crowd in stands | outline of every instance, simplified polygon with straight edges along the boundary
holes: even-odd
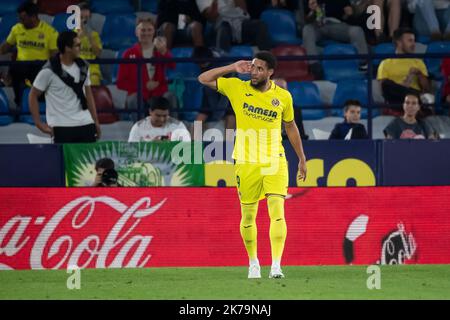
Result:
[[[139,73],[138,64],[122,63],[112,68],[107,65],[95,63],[90,64],[89,75],[94,97],[98,91],[94,87],[105,87],[126,95],[120,106],[113,95],[112,104],[99,111],[99,119],[102,124],[101,112],[112,112],[115,120],[122,119],[136,121],[129,135],[129,141],[170,140],[189,140],[191,135],[182,121],[189,123],[195,120],[208,123],[224,120],[224,128],[232,130],[235,126],[233,111],[227,98],[208,88],[200,86],[195,79],[198,74],[221,63],[213,61],[199,61],[219,57],[250,57],[259,50],[270,50],[278,55],[310,55],[388,53],[398,55],[431,52],[450,52],[450,0],[163,0],[92,0],[88,1],[62,0],[50,6],[49,1],[33,0],[10,0],[7,5],[0,5],[0,60],[34,61],[30,64],[12,64],[8,67],[0,67],[0,97],[3,89],[12,88],[14,103],[0,109],[2,118],[9,110],[15,122],[21,119],[18,115],[28,111],[28,93],[37,75],[46,61],[57,53],[57,36],[68,27],[58,24],[69,4],[78,4],[81,9],[81,25],[76,31],[81,42],[80,57],[86,60],[115,56],[122,59],[163,58],[167,62],[143,63]],[[280,68],[276,73],[276,81],[293,93],[297,119],[300,130],[304,120],[317,120],[327,116],[344,116],[344,122],[336,124],[328,139],[367,139],[369,134],[359,120],[367,117],[367,79],[376,79],[380,86],[381,103],[373,98],[373,115],[389,115],[397,117],[383,130],[386,138],[439,138],[439,131],[426,121],[428,116],[447,115],[450,102],[450,57],[430,59],[396,57],[373,61],[373,75],[368,75],[368,60],[336,60],[280,61]],[[317,88],[325,82],[337,86],[336,92],[347,85],[350,89],[344,100],[334,101],[324,109],[322,88]],[[377,5],[380,10],[381,28],[371,29],[367,22],[372,11],[367,11],[371,5]],[[169,60],[175,57],[196,58],[196,63],[174,63]],[[144,112],[138,110],[138,87],[142,88]],[[309,96],[296,98],[299,93]],[[138,73],[143,76],[138,84]],[[176,129],[182,134],[172,134]],[[316,90],[318,99],[313,100]],[[363,93],[359,96],[357,86]]]

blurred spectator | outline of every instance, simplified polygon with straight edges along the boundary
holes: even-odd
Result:
[[[377,43],[385,42],[393,37],[394,31],[398,29],[400,25],[402,8],[401,5],[402,0],[349,0],[353,10],[353,14],[349,18],[349,23],[352,24],[361,26],[365,30],[366,34],[370,34],[373,32],[367,28],[367,20],[370,15],[367,12],[367,8],[371,5],[376,5],[380,8],[381,18],[381,28],[373,30],[375,41]],[[385,33],[386,17],[386,11],[388,14],[387,19],[388,33]],[[387,12],[385,9],[386,5]]]
[[[134,124],[130,132],[128,142],[153,141],[191,141],[190,135],[185,125],[181,122],[169,116],[170,108],[170,103],[165,97],[152,97],[150,103],[149,116],[141,120]]]
[[[219,121],[224,119],[225,125],[225,129],[235,129],[235,116],[230,103],[227,97],[206,86],[202,86],[203,95],[201,108],[197,116],[196,121],[209,122]],[[192,58],[201,59],[214,58],[214,54],[212,50],[207,47],[194,47]],[[214,67],[212,62],[200,62],[199,65],[202,73]]]
[[[100,37],[98,33],[92,29],[91,20],[91,12],[89,7],[85,2],[79,5],[81,12],[81,28],[78,32],[78,35],[81,41],[81,51],[80,58],[88,60],[92,60],[97,58],[100,56],[102,49],[102,43]],[[90,75],[91,85],[97,86],[101,84],[102,74],[101,76],[100,66],[97,64],[90,64]]]
[[[103,186],[104,182],[105,182],[103,178],[102,180],[103,173],[107,170],[113,170],[115,169],[115,165],[113,160],[109,158],[102,158],[97,161],[95,165],[95,169],[96,173],[95,179],[92,185],[92,186],[96,187]]]
[[[319,53],[317,42],[321,40],[333,40],[341,42],[351,43],[357,50],[359,54],[368,54],[368,48],[363,29],[358,26],[352,26],[347,23],[348,18],[353,14],[353,10],[350,4],[349,0],[308,0],[305,20],[306,24],[303,29],[303,41],[308,55],[318,55]],[[316,61],[310,61],[310,67],[312,72],[317,78],[321,78],[322,72],[320,64]],[[367,62],[360,62],[360,70],[363,71],[367,70]]]
[[[441,67],[443,76],[444,76],[444,84],[442,94],[443,99],[446,104],[450,105],[450,58],[446,58],[444,59],[443,59]]]
[[[54,137],[54,143],[73,143],[96,142],[101,133],[93,96],[90,86],[89,71],[89,65],[83,60],[79,58],[81,45],[81,41],[74,31],[64,31],[58,36],[57,45],[60,53],[51,58],[36,77],[29,95],[29,108],[37,128]],[[45,92],[46,104],[46,123],[41,122],[38,99]]]
[[[8,52],[12,50],[14,46],[17,47],[17,61],[27,61],[38,60],[43,62],[36,64],[25,64],[12,65],[9,70],[15,95],[15,101],[18,107],[21,105],[22,95],[25,88],[31,85],[42,66],[51,56],[57,52],[57,47],[56,42],[58,35],[57,31],[51,26],[38,18],[38,6],[29,0],[20,5],[17,11],[20,22],[13,26],[5,42],[0,47],[0,55]]]
[[[404,98],[403,109],[404,113],[402,117],[398,117],[392,120],[383,131],[386,138],[389,139],[435,139],[436,134],[426,121],[417,119],[417,115],[420,109],[420,103],[419,96],[413,93],[408,93]]]
[[[346,100],[344,107],[344,122],[336,124],[329,138],[330,139],[348,140],[353,139],[368,139],[368,135],[365,128],[363,124],[360,123],[361,115],[361,103],[357,100]]]
[[[271,40],[267,27],[263,21],[251,19],[246,6],[245,0],[196,0],[199,10],[208,21],[214,25],[215,46],[227,52],[231,49],[232,44],[250,44],[255,45],[261,50],[269,50],[271,47]]]
[[[259,19],[262,12],[267,9],[274,8],[279,8],[294,11],[299,9],[299,5],[302,0],[246,0],[247,10],[250,15],[252,19]]]
[[[381,81],[382,93],[386,101],[391,104],[401,104],[404,100],[406,94],[411,93],[420,95],[422,102],[428,104],[434,104],[434,97],[430,92],[430,82],[428,78],[428,71],[422,59],[410,58],[399,59],[395,58],[382,60],[378,70],[377,79]],[[397,55],[408,54],[413,54],[415,51],[415,36],[412,30],[407,28],[399,28],[394,34],[394,39]]]
[[[195,0],[165,0],[163,1],[159,1],[157,14],[158,34],[164,35],[167,40],[167,46],[170,50],[174,46],[191,45],[196,46],[200,46],[204,45],[203,32],[203,28],[204,20],[201,15],[196,4]]]
[[[299,130],[300,135],[303,140],[305,140],[309,139],[309,136],[307,135],[306,134],[303,123],[303,118],[301,108],[294,108],[294,112],[295,120],[297,126]],[[286,90],[288,90],[288,85],[286,80],[282,78],[274,78],[273,80],[276,85]],[[287,140],[288,138],[283,126],[282,136],[283,140]]]
[[[136,34],[138,41],[135,45],[124,52],[122,58],[128,59],[151,58],[169,58],[173,57],[167,47],[166,39],[163,37],[155,37],[155,27],[151,19],[142,19],[138,21],[136,28]],[[168,92],[168,87],[165,72],[165,68],[175,68],[175,63],[158,63],[154,64],[148,63],[142,65],[143,97],[145,101],[154,96],[161,96]],[[117,80],[117,87],[128,92],[128,95],[136,95],[137,91],[137,64],[119,64]]]
[[[430,36],[432,40],[436,41],[445,40],[450,40],[450,1],[446,0],[408,0],[409,11],[415,14],[414,20],[417,28],[420,35],[426,35]]]

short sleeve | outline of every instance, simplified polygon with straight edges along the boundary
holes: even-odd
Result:
[[[242,82],[240,79],[236,78],[227,78],[221,77],[217,79],[217,91],[222,94],[230,98],[230,96],[234,93],[232,92],[236,92],[236,89],[240,87]]]
[[[50,80],[53,74],[53,73],[50,69],[46,68],[43,68],[38,74],[35,79],[33,83],[33,87],[43,92],[46,91],[50,83]]]
[[[132,128],[130,132],[128,142],[139,142],[140,140],[138,127],[137,123],[135,123]]]
[[[6,40],[7,43],[12,46],[16,45],[17,40],[16,35],[16,26],[12,27],[10,32]]]
[[[294,113],[292,96],[289,93],[286,99],[285,107],[283,111],[283,116],[282,118],[284,122],[290,122],[294,120]]]
[[[394,119],[389,123],[383,131],[383,132],[387,138],[388,135],[395,139],[399,136],[398,133],[398,127],[396,119]]]
[[[93,31],[92,34],[92,38],[94,42],[98,47],[98,48],[103,49],[103,47],[101,39],[98,33],[99,32]]]
[[[420,70],[422,74],[428,77],[428,73],[427,68],[424,62],[422,61],[424,60],[418,60],[418,66],[417,66],[419,70]]]
[[[389,79],[388,74],[386,68],[387,60],[383,60],[379,66],[378,68],[377,75],[377,80]]]
[[[51,34],[49,38],[49,45],[48,43],[49,49],[50,51],[54,51],[58,50],[57,45],[58,32],[54,29],[52,27],[51,31],[52,30]]]

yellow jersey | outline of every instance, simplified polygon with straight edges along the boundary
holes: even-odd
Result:
[[[80,39],[81,43],[80,58],[87,60],[92,60],[96,58],[95,54],[93,52],[92,46],[88,36],[85,33]],[[92,85],[98,85],[101,83],[96,83],[93,81],[93,75],[96,75],[101,78],[101,70],[99,64],[90,64],[90,70],[91,78]],[[103,49],[101,39],[97,31],[92,31],[91,34],[92,39],[97,46],[101,49]]]
[[[386,59],[382,61],[378,69],[377,76],[377,80],[388,79],[393,81],[401,85],[407,77],[411,68],[416,68],[420,70],[424,76],[428,76],[428,72],[426,67],[424,63],[421,59],[409,58],[403,59]],[[415,76],[410,86],[415,89],[420,91],[420,88],[417,76]]]
[[[32,60],[46,60],[50,58],[50,50],[57,50],[57,41],[58,33],[52,26],[41,20],[36,28],[30,29],[25,28],[22,23],[18,23],[14,26],[12,28],[6,42],[12,46],[17,46],[17,61]]]
[[[294,120],[293,100],[291,94],[286,90],[278,86],[270,80],[271,88],[264,93],[254,88],[249,81],[243,81],[237,78],[228,78],[220,77],[217,81],[217,88],[218,92],[228,97],[236,116],[236,136],[233,154],[233,158],[239,163],[268,163],[281,158],[285,157],[281,134],[282,126],[282,121],[289,122]]]

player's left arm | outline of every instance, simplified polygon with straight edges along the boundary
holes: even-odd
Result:
[[[303,146],[300,134],[297,126],[295,122],[294,114],[293,101],[292,97],[289,93],[285,100],[286,102],[285,107],[283,111],[282,119],[284,124],[286,133],[290,142],[294,149],[299,159],[298,170],[299,179],[305,181],[307,168],[306,167],[306,157],[304,153]]]
[[[284,122],[285,128],[286,133],[290,142],[294,149],[299,159],[298,169],[299,179],[305,181],[306,177],[307,170],[306,165],[306,157],[304,153],[303,146],[300,134],[297,126],[294,119],[289,122]]]

